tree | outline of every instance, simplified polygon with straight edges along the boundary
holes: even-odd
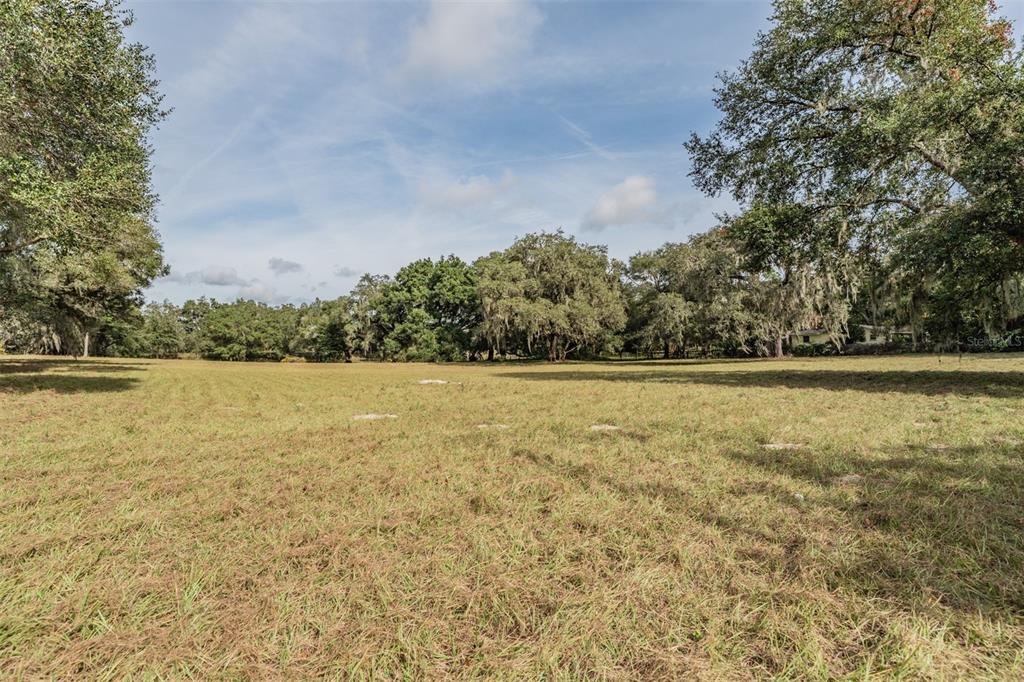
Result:
[[[199,336],[199,346],[202,356],[212,359],[241,361],[252,360],[279,360],[287,354],[289,341],[294,333],[297,315],[296,308],[287,305],[276,308],[252,301],[241,300],[231,304],[218,304],[214,302],[204,316]]]
[[[631,258],[628,273],[633,298],[630,325],[635,343],[644,351],[663,348],[666,356],[687,355],[691,346],[708,355],[714,352],[742,352],[747,350],[747,340],[751,334],[748,290],[741,284],[744,279],[741,254],[721,230],[713,230],[707,233],[695,236],[686,243],[666,244],[653,251],[638,254]]]
[[[153,76],[153,61],[142,46],[124,43],[123,31],[132,18],[112,1],[68,3],[57,0],[11,0],[0,7],[0,172],[0,299],[5,308],[29,306],[38,311],[48,307],[57,327],[74,327],[83,338],[85,353],[89,351],[89,336],[109,314],[136,305],[138,291],[163,271],[160,246],[150,221],[156,199],[150,187],[148,132],[164,115]]]
[[[390,277],[364,274],[352,291],[350,297],[357,345],[363,358],[382,357],[386,321],[382,319],[378,303],[383,293],[390,283]]]
[[[480,302],[477,295],[475,270],[455,255],[439,258],[433,266],[428,281],[427,311],[433,319],[441,357],[447,359],[463,359],[467,353],[476,354],[474,334],[478,331],[482,318]]]
[[[124,43],[123,29],[133,21],[130,13],[121,11],[115,1],[65,3],[59,0],[9,0],[0,12],[0,131],[0,255],[17,254],[43,242],[76,245],[93,241],[110,243],[109,224],[112,218],[150,215],[155,199],[149,188],[149,150],[145,140],[148,130],[164,116],[152,76],[154,61],[141,45]]]
[[[479,331],[487,346],[488,360],[493,360],[495,352],[505,355],[509,349],[510,337],[523,327],[521,316],[528,304],[526,297],[527,281],[527,271],[522,263],[510,260],[502,252],[494,252],[475,261],[473,267],[475,272],[476,294],[481,310]]]
[[[530,234],[517,240],[503,255],[509,262],[518,263],[525,275],[523,295],[512,314],[518,330],[526,340],[528,353],[536,341],[541,341],[546,345],[548,360],[565,360],[568,354],[587,348],[598,353],[613,342],[613,336],[625,326],[625,311],[618,272],[608,258],[605,247],[583,245],[559,231],[554,233]]]
[[[459,258],[450,255],[434,262],[430,259],[420,259],[400,269],[392,280],[365,281],[366,287],[374,286],[373,295],[367,299],[364,314],[368,320],[372,319],[373,335],[379,340],[381,356],[394,360],[428,361],[464,359],[473,352],[474,334],[480,322],[479,304],[476,294],[473,270]]]
[[[993,2],[978,0],[776,0],[773,29],[758,37],[752,56],[735,72],[722,76],[715,101],[723,117],[708,137],[693,136],[687,144],[693,163],[692,175],[698,187],[711,194],[727,191],[746,207],[800,211],[806,217],[780,238],[792,245],[815,246],[802,252],[802,258],[826,264],[829,277],[845,274],[832,267],[841,254],[871,248],[899,259],[925,250],[929,258],[903,260],[927,268],[916,275],[945,279],[940,288],[954,294],[931,299],[930,305],[947,305],[955,301],[975,306],[981,298],[995,299],[1002,283],[1018,276],[1024,267],[1024,78],[1021,53],[1012,46],[1009,24],[996,16]],[[969,291],[956,283],[969,259],[981,255],[988,281]]]
[[[11,0],[0,7],[0,175],[0,298],[5,308],[30,306],[38,312],[47,308],[62,336],[77,335],[88,355],[90,333],[100,328],[104,318],[134,306],[139,290],[164,271],[160,245],[151,221],[156,200],[150,184],[150,148],[145,141],[149,130],[164,117],[153,76],[154,58],[140,45],[125,43],[123,29],[131,23],[131,14],[120,9],[116,1],[64,2],[57,0]]]
[[[297,312],[297,320],[294,331],[288,345],[291,353],[323,362],[351,361],[353,353],[357,347],[356,324],[352,314],[352,301],[345,296],[332,301],[317,300],[310,304],[301,306]]]
[[[783,205],[771,206],[758,204],[731,221],[726,230],[729,239],[735,243],[742,258],[754,331],[763,351],[768,350],[776,357],[782,357],[784,352],[783,342],[794,330],[813,325],[825,329],[837,346],[846,335],[852,284],[857,278],[848,253],[820,248],[820,242],[804,239],[813,220],[812,212],[799,205]],[[765,340],[771,343],[769,350],[764,347]]]

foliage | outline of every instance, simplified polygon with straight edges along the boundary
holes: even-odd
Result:
[[[26,309],[36,316],[47,310],[53,327],[60,327],[66,341],[102,326],[104,319],[133,310],[139,291],[164,270],[159,242],[150,221],[156,199],[150,188],[148,132],[164,115],[153,77],[154,62],[141,45],[125,43],[123,32],[132,17],[111,0],[69,3],[58,0],[11,0],[0,5],[0,179],[0,302],[5,309]]]
[[[366,299],[366,305],[375,311],[366,317],[373,320],[368,332],[378,343],[381,358],[404,361],[464,360],[471,349],[474,333],[479,323],[479,310],[475,289],[475,275],[470,266],[454,255],[437,260],[422,259],[400,269],[393,280],[366,281],[366,287],[374,286],[376,290]],[[366,348],[374,343],[364,343]]]
[[[296,323],[297,311],[293,306],[270,307],[265,304],[243,300],[230,304],[213,304],[204,317],[202,327],[199,332],[198,346],[202,355],[211,359],[226,360],[279,360],[288,354],[288,343]]]
[[[638,254],[630,259],[628,274],[630,285],[632,342],[636,349],[649,352],[663,347],[665,356],[688,356],[692,351],[704,354],[745,352],[749,348],[751,320],[740,254],[719,230],[696,236],[685,244],[667,244],[656,250]]]
[[[544,344],[549,360],[565,360],[570,353],[585,351],[600,352],[613,345],[613,336],[624,327],[626,319],[619,274],[614,264],[609,261],[605,247],[582,245],[560,232],[531,234],[519,239],[501,255],[493,254],[482,266],[489,270],[487,292],[491,297],[483,308],[495,316],[485,323],[491,334],[508,324],[524,343],[526,354],[531,355],[537,344]],[[504,271],[515,277],[503,293],[494,286],[494,277]],[[501,293],[511,294],[506,300]]]
[[[343,297],[332,301],[316,301],[298,308],[296,326],[288,345],[292,353],[301,357],[322,362],[350,361],[357,345],[356,330],[356,323],[352,313],[352,303],[350,299]]]
[[[909,315],[915,324],[928,315],[932,332],[955,340],[972,321],[967,318],[984,307],[998,313],[1001,286],[1024,272],[1024,75],[1021,52],[1012,45],[1009,26],[986,0],[777,0],[773,27],[757,39],[752,56],[735,72],[723,75],[715,98],[723,119],[706,139],[694,135],[688,143],[696,185],[710,194],[726,191],[752,212],[771,211],[776,216],[765,233],[756,220],[745,233],[754,252],[777,253],[780,246],[826,277],[850,286],[854,269],[841,264],[852,253],[896,272],[909,272],[892,283],[906,285],[895,296],[916,303]],[[984,324],[1003,326],[1009,321],[997,315]]]

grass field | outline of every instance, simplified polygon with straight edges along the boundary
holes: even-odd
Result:
[[[522,679],[971,678],[1018,679],[1024,676],[1024,356],[921,357],[781,361],[514,365],[271,365],[175,361],[0,359],[0,677],[117,678],[498,677]],[[352,419],[370,413],[398,415],[378,420]]]

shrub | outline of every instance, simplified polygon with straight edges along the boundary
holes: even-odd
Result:
[[[840,355],[840,352],[833,343],[825,343],[823,344],[803,344],[792,347],[792,355],[795,357],[807,357],[830,356]]]

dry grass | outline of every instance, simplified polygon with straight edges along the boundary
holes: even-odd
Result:
[[[1024,357],[929,357],[768,362],[480,366],[222,364],[191,362],[0,360],[0,677],[397,678],[477,677],[586,679],[911,678],[1021,678],[1024,663]],[[451,381],[448,385],[418,386],[424,375]],[[396,414],[398,419],[352,420],[360,414]],[[591,432],[593,424],[616,424],[618,431]],[[802,444],[799,449],[765,449],[771,443]]]

